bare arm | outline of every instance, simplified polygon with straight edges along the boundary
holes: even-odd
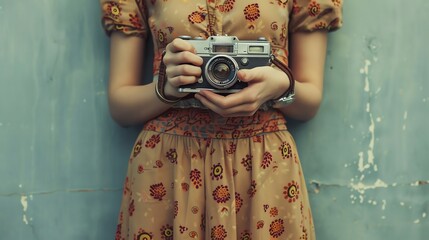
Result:
[[[143,123],[155,117],[168,109],[170,106],[160,101],[157,97],[154,90],[154,83],[143,85],[140,82],[143,72],[141,68],[144,56],[145,40],[141,38],[132,36],[127,36],[118,32],[114,32],[111,37],[110,50],[110,69],[108,94],[110,111],[113,118],[116,122],[122,126],[129,126]]]
[[[318,110],[322,100],[323,86],[323,81],[327,43],[327,32],[321,31],[308,33],[296,33],[291,35],[290,40],[290,49],[289,64],[296,80],[295,91],[296,98],[293,104],[280,109],[286,116],[303,121],[309,120],[315,116]]]

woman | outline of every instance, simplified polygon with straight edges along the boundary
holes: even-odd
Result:
[[[328,31],[337,30],[341,25],[342,0],[286,0],[252,1],[218,0],[200,1],[178,0],[100,0],[103,12],[103,26],[111,38],[111,51],[109,85],[109,104],[112,117],[123,126],[145,124],[137,139],[130,157],[117,230],[115,239],[315,239],[314,227],[304,178],[294,140],[286,128],[286,119],[309,120],[317,113],[321,100]],[[177,91],[181,86],[194,83],[204,74],[202,69],[203,59],[196,53],[195,46],[179,36],[202,37],[219,36],[234,36],[241,40],[268,39],[278,64],[239,70],[237,74],[239,80],[247,84],[243,90],[225,96],[206,89],[192,94]],[[143,86],[139,81],[146,70],[141,68],[149,30],[153,36],[154,56],[153,72],[156,80]]]

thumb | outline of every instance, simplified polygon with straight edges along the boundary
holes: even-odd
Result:
[[[242,69],[237,72],[238,79],[243,82],[247,82],[258,81],[262,79],[263,77],[263,72],[264,72],[263,68],[254,68],[250,69]]]

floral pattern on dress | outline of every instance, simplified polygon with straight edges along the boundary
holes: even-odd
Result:
[[[207,110],[190,108],[182,109],[172,109],[147,122],[137,139],[130,154],[115,239],[119,240],[170,239],[177,235],[181,239],[200,239],[208,235],[212,240],[243,239],[283,239],[292,235],[302,239],[314,239],[314,228],[305,180],[303,176],[294,140],[288,131],[283,115],[275,110],[259,111],[250,117],[223,118]],[[340,28],[342,24],[342,0],[280,0],[258,1],[218,0],[201,1],[157,0],[100,0],[103,26],[108,35],[115,31],[146,38],[150,32],[154,47],[153,73],[157,75],[162,52],[169,42],[182,35],[206,38],[211,35],[228,35],[250,40],[264,37],[271,42],[272,52],[282,63],[288,64],[288,48],[290,33],[322,30],[331,31]],[[243,218],[249,221],[236,221]]]

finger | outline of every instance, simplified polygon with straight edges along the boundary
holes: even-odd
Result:
[[[168,79],[168,81],[173,87],[177,88],[183,85],[192,84],[198,81],[198,77],[193,76],[189,76],[179,75],[181,76],[176,76]]]
[[[258,81],[264,78],[265,73],[266,75],[267,69],[263,69],[268,67],[255,67],[257,68],[249,69],[242,69],[237,72],[237,75],[240,80],[240,81],[245,82]]]
[[[174,77],[183,75],[186,76],[193,76],[197,77],[201,76],[201,71],[202,71],[200,67],[195,66],[187,64],[183,64],[179,65],[173,65],[169,66],[166,70],[167,77]]]
[[[174,65],[187,64],[191,64],[197,66],[201,66],[203,62],[203,59],[199,56],[191,52],[187,51],[181,51],[183,52],[173,53],[168,53],[164,56],[163,60],[165,65]]]
[[[219,108],[228,109],[226,108],[231,108],[245,104],[250,104],[256,102],[257,98],[257,95],[250,93],[253,92],[248,90],[250,89],[245,88],[241,90],[241,91],[224,96],[217,94],[211,91],[200,91],[200,93],[199,94],[206,98],[211,102],[218,106]]]
[[[204,96],[199,93],[195,94],[195,98],[196,98],[201,101],[202,104],[208,108],[219,114],[223,116],[233,116],[237,115],[242,116],[248,116],[252,115],[257,111],[259,107],[256,102],[239,104],[232,107],[226,108],[225,108],[221,106],[215,102],[212,101],[208,98]]]
[[[199,100],[203,105],[222,116],[226,117],[237,116],[249,116],[253,115],[258,109],[260,107],[255,104],[257,103],[247,103],[239,105],[229,108],[224,108],[220,106],[215,102],[210,101],[210,99],[209,99],[204,96],[200,94],[202,92],[195,94],[195,98]]]
[[[175,38],[172,42],[167,45],[166,48],[167,54],[168,52],[175,53],[184,51],[188,51],[194,53],[195,53],[195,49],[192,44],[191,44],[187,41],[184,40],[180,38]]]

